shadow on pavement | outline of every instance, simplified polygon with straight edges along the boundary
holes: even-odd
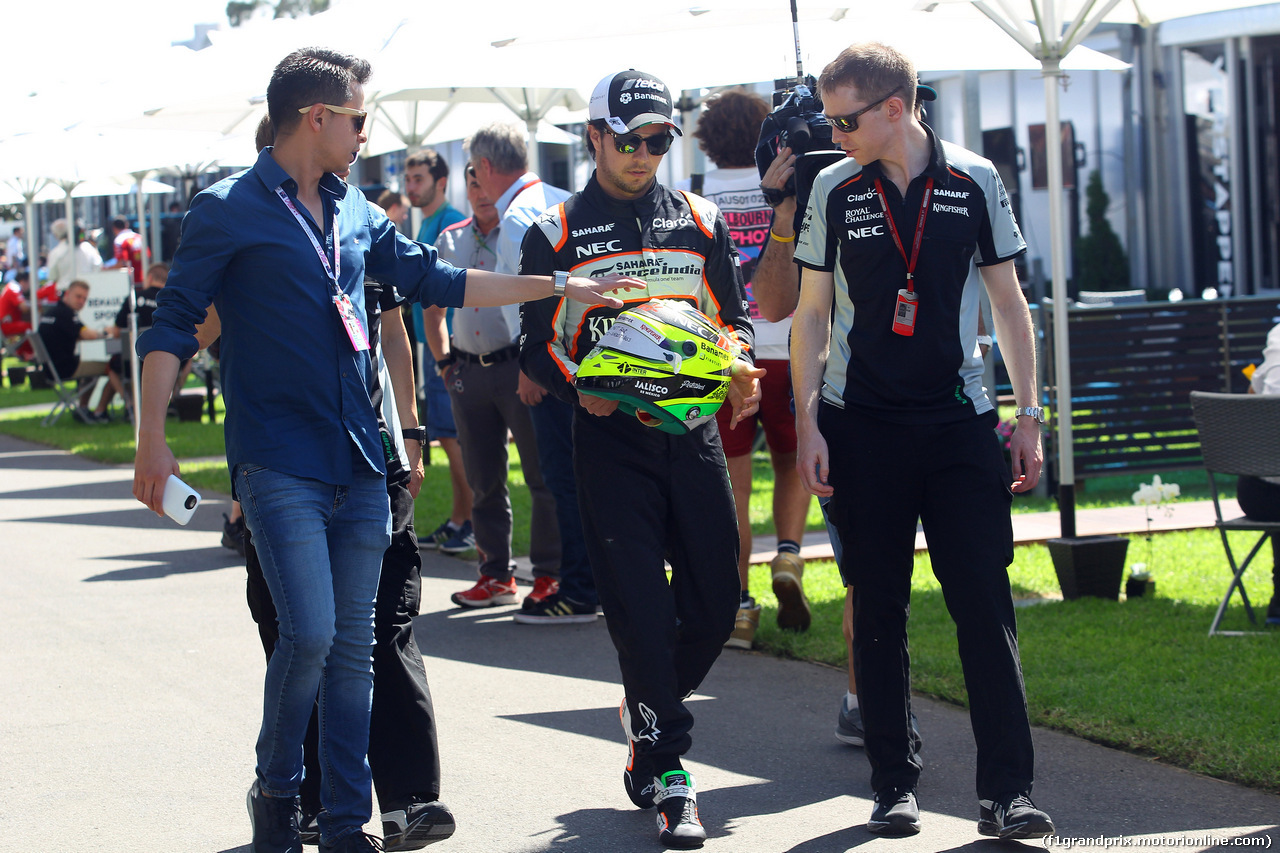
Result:
[[[68,485],[14,492],[0,493],[0,497],[7,500],[100,500],[123,499],[134,500],[132,492],[132,477],[113,481]]]
[[[18,451],[0,453],[0,469],[25,470],[95,470],[101,468],[101,463],[89,462],[65,451],[50,449]]]
[[[109,559],[133,562],[144,561],[153,564],[109,571],[85,578],[83,582],[150,580],[177,575],[244,567],[244,559],[231,550],[219,547],[145,554],[120,555]]]
[[[736,815],[772,814],[849,795],[870,799],[869,770],[863,751],[837,743],[833,736],[841,678],[826,668],[800,665],[764,654],[725,651],[689,705],[697,720],[689,759],[766,782],[705,791],[705,817],[714,823]],[[1233,835],[1229,827],[1274,824],[1274,798],[1051,731],[1034,728],[1037,758],[1036,801],[1054,817],[1061,835],[1075,837],[1151,835]],[[463,611],[429,591],[415,627],[424,654],[496,668],[619,683],[616,656],[602,619],[588,625],[522,626],[510,620],[516,606]],[[917,695],[913,701],[925,739],[919,801],[924,815],[948,815],[974,826],[978,810],[974,788],[974,742],[966,710]],[[613,706],[508,716],[531,725],[601,739],[600,761],[617,763],[619,777],[627,752]],[[574,839],[616,833],[620,826],[613,810],[589,810],[564,816],[565,832],[554,849],[583,850]],[[863,829],[870,807],[858,802],[846,817],[850,828],[791,848],[806,853],[848,849],[874,838]],[[431,579],[457,578],[461,590],[476,576],[473,563],[424,553],[424,570]],[[953,849],[1018,850],[1017,843],[978,838],[975,827],[974,842]],[[612,815],[599,831],[589,825],[599,815]],[[708,825],[713,836],[732,831]]]

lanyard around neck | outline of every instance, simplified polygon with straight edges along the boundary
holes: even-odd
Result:
[[[337,291],[341,291],[338,279],[340,272],[340,240],[338,226],[338,216],[335,208],[333,220],[334,261],[332,265],[314,232],[297,209],[293,202],[283,188],[279,186],[274,190],[292,214],[310,241],[317,254],[326,274]]]
[[[889,207],[880,178],[875,179],[875,186],[891,235],[898,250],[907,266],[907,291],[914,294],[914,272],[918,259],[924,232],[924,226],[929,207],[934,181],[932,177],[927,180],[915,231],[911,255],[908,257]]]

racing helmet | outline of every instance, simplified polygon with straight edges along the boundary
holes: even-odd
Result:
[[[621,313],[608,331],[584,359],[577,370],[576,387],[584,393],[618,401],[620,410],[634,414],[645,424],[673,434],[683,434],[712,420],[727,396],[732,364],[743,350],[731,331],[716,327],[702,312],[682,301],[657,298]]]

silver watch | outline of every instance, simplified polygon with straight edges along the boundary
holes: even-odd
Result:
[[[1037,423],[1042,425],[1045,423],[1044,418],[1044,408],[1035,406],[1033,407],[1020,407],[1016,408],[1014,413],[1015,417],[1028,416],[1032,417]]]
[[[565,297],[565,290],[571,275],[565,271],[555,271],[553,274],[553,297],[560,299]]]

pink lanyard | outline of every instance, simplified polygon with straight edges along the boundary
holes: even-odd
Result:
[[[334,262],[332,266],[314,233],[282,187],[278,187],[274,190],[292,214],[310,241],[320,260],[328,277],[334,285],[336,291],[340,293],[341,289],[338,283],[338,277],[340,273],[340,239],[338,227],[338,217],[336,209],[333,218],[333,239],[335,247]]]
[[[348,335],[353,347],[357,352],[368,350],[370,346],[367,335],[361,322],[356,316],[354,308],[349,296],[342,291],[338,278],[340,271],[340,240],[338,218],[336,208],[333,217],[334,262],[332,266],[315,235],[282,187],[278,187],[274,190],[292,214],[312,244],[334,289],[333,300],[341,321]]]

